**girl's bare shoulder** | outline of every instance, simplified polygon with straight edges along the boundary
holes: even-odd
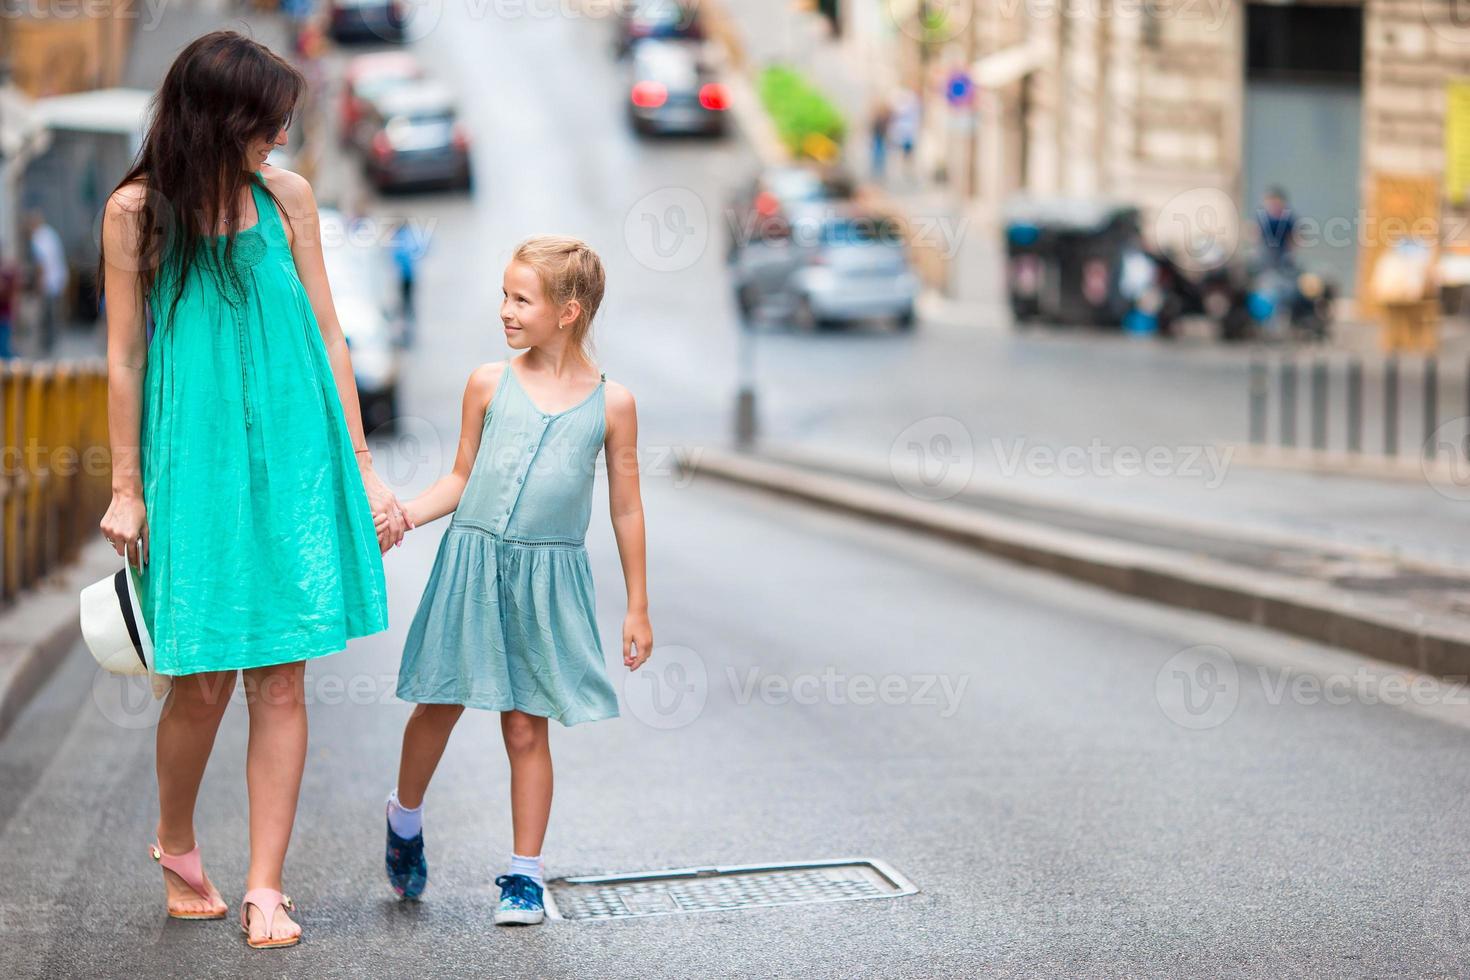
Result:
[[[489,404],[509,365],[508,359],[482,364],[471,373],[467,387],[467,397],[473,397],[483,411]]]

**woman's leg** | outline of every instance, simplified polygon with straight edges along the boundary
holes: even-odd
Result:
[[[548,734],[548,718],[512,710],[501,713],[501,726],[511,770],[511,794],[514,853],[526,856],[540,856],[549,818],[553,787],[553,773]]]
[[[402,744],[397,790],[397,801],[406,808],[415,809],[421,806],[429,784],[445,749],[451,732],[464,711],[463,705],[445,704],[420,704],[415,707],[405,728]]]
[[[262,887],[281,890],[283,864],[292,831],[307,748],[307,717],[304,693],[304,661],[244,670],[245,691],[249,713],[249,742],[247,756],[247,780],[249,800],[250,861],[245,890]],[[285,938],[301,932],[282,907],[276,913],[270,938]],[[264,913],[249,909],[252,937],[265,938]]]
[[[160,809],[156,840],[165,853],[179,855],[188,853],[196,845],[193,818],[199,788],[221,720],[234,688],[236,673],[231,671],[185,675],[174,678],[159,719],[156,734],[156,762]],[[217,912],[226,907],[205,876],[211,895],[205,900],[175,874],[165,869],[168,904],[173,911],[186,913]]]

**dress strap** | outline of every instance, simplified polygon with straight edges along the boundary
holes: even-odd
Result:
[[[276,236],[285,242],[284,229],[281,224],[280,215],[273,198],[265,189],[263,176],[260,171],[255,171],[251,186],[252,193],[257,209],[257,226],[263,234],[273,227]]]

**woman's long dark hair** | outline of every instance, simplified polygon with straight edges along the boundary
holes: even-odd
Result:
[[[235,288],[241,284],[232,261],[242,188],[256,177],[244,169],[245,152],[252,141],[273,138],[288,125],[306,83],[297,69],[263,45],[234,31],[216,31],[195,39],[176,57],[152,103],[152,118],[137,157],[115,190],[140,180],[144,191],[139,211],[138,268],[145,303],[162,276],[174,288],[169,310],[178,302],[191,269],[201,257],[228,277]],[[223,251],[199,248],[201,243],[219,244],[213,232],[222,217],[228,221]],[[99,282],[104,282],[105,260],[99,256]],[[274,203],[278,199],[261,185]]]

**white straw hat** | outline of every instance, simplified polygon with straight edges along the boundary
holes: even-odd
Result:
[[[153,644],[139,603],[134,571],[129,564],[115,573],[83,589],[80,596],[80,616],[83,638],[96,661],[108,672],[131,675],[150,674],[154,665]]]

